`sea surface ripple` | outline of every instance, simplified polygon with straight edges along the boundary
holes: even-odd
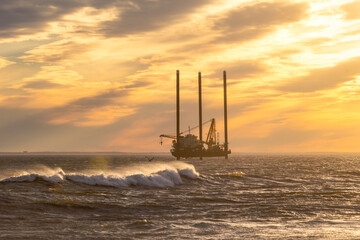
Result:
[[[227,160],[221,158],[193,159],[182,161],[174,161],[169,155],[153,155],[154,160],[148,161],[145,155],[128,154],[108,155],[34,154],[0,155],[0,239],[196,239],[360,239],[360,221],[360,154],[313,153],[315,154],[234,154]]]

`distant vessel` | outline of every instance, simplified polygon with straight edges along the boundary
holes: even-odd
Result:
[[[177,86],[176,91],[177,95],[176,99],[176,124],[177,132],[176,136],[173,135],[163,134],[160,135],[162,145],[162,137],[174,139],[172,143],[172,147],[170,151],[172,155],[178,159],[183,158],[187,158],[198,157],[202,160],[202,157],[218,157],[223,156],[228,160],[228,154],[232,153],[228,146],[227,121],[227,100],[226,77],[226,71],[223,72],[224,98],[224,124],[225,140],[224,144],[220,144],[218,140],[216,129],[215,119],[213,118],[206,122],[202,124],[202,102],[201,79],[201,75],[200,71],[198,75],[199,95],[199,125],[189,130],[189,134],[184,134],[184,132],[180,132],[180,103],[179,70],[177,70],[176,78],[177,80]],[[205,141],[203,141],[202,136],[202,126],[210,122],[209,130]],[[199,127],[199,138],[191,133],[190,131]]]

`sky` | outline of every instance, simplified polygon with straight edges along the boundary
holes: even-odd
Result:
[[[175,134],[175,104],[176,70],[180,70],[181,90],[181,130],[198,125],[197,75],[200,70],[203,78],[203,121],[214,118],[223,143],[223,106],[222,71],[227,70],[228,86],[229,148],[234,152],[359,152],[360,133],[360,0],[290,0],[286,1],[224,0],[7,0],[0,0],[0,151],[111,151],[134,152],[168,152],[172,139],[164,139],[164,144],[160,145],[159,134]],[[208,124],[203,131],[207,132]]]

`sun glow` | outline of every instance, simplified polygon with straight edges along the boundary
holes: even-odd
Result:
[[[222,90],[221,85],[222,70],[228,70],[229,117],[232,147],[234,151],[289,150],[326,150],[337,151],[335,147],[338,142],[339,150],[350,149],[357,150],[350,144],[348,148],[345,142],[356,141],[360,133],[349,131],[356,128],[360,77],[358,58],[360,54],[360,20],[357,16],[358,1],[315,0],[277,1],[221,0],[217,1],[176,1],[170,5],[167,1],[141,1],[136,4],[128,1],[105,1],[95,4],[91,2],[72,4],[53,3],[34,6],[26,4],[23,18],[28,20],[19,24],[20,19],[7,19],[9,24],[0,26],[0,110],[12,121],[23,121],[25,113],[33,111],[39,115],[24,123],[31,133],[33,123],[46,129],[61,127],[86,133],[95,127],[115,134],[107,134],[102,142],[98,142],[97,149],[128,149],[133,141],[141,143],[143,150],[163,151],[154,139],[165,129],[174,129],[175,71],[179,68],[181,79],[181,96],[184,121],[196,122],[197,86],[197,74],[200,70],[203,75],[204,107],[206,114],[214,116],[221,127]],[[118,138],[116,134],[127,136],[127,140]],[[16,10],[17,5],[13,5],[7,11]],[[76,146],[68,145],[66,147],[76,150]]]

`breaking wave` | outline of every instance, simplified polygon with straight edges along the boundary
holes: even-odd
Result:
[[[32,182],[38,180],[43,180],[49,182],[56,183],[68,181],[85,184],[94,185],[120,187],[125,187],[138,185],[156,187],[172,187],[178,184],[183,184],[183,177],[192,179],[196,179],[199,175],[196,171],[193,165],[181,162],[172,162],[168,163],[159,163],[135,165],[122,169],[112,171],[95,173],[93,172],[65,173],[61,168],[52,168],[42,167],[40,169],[24,171],[13,176],[1,179],[0,182]]]

